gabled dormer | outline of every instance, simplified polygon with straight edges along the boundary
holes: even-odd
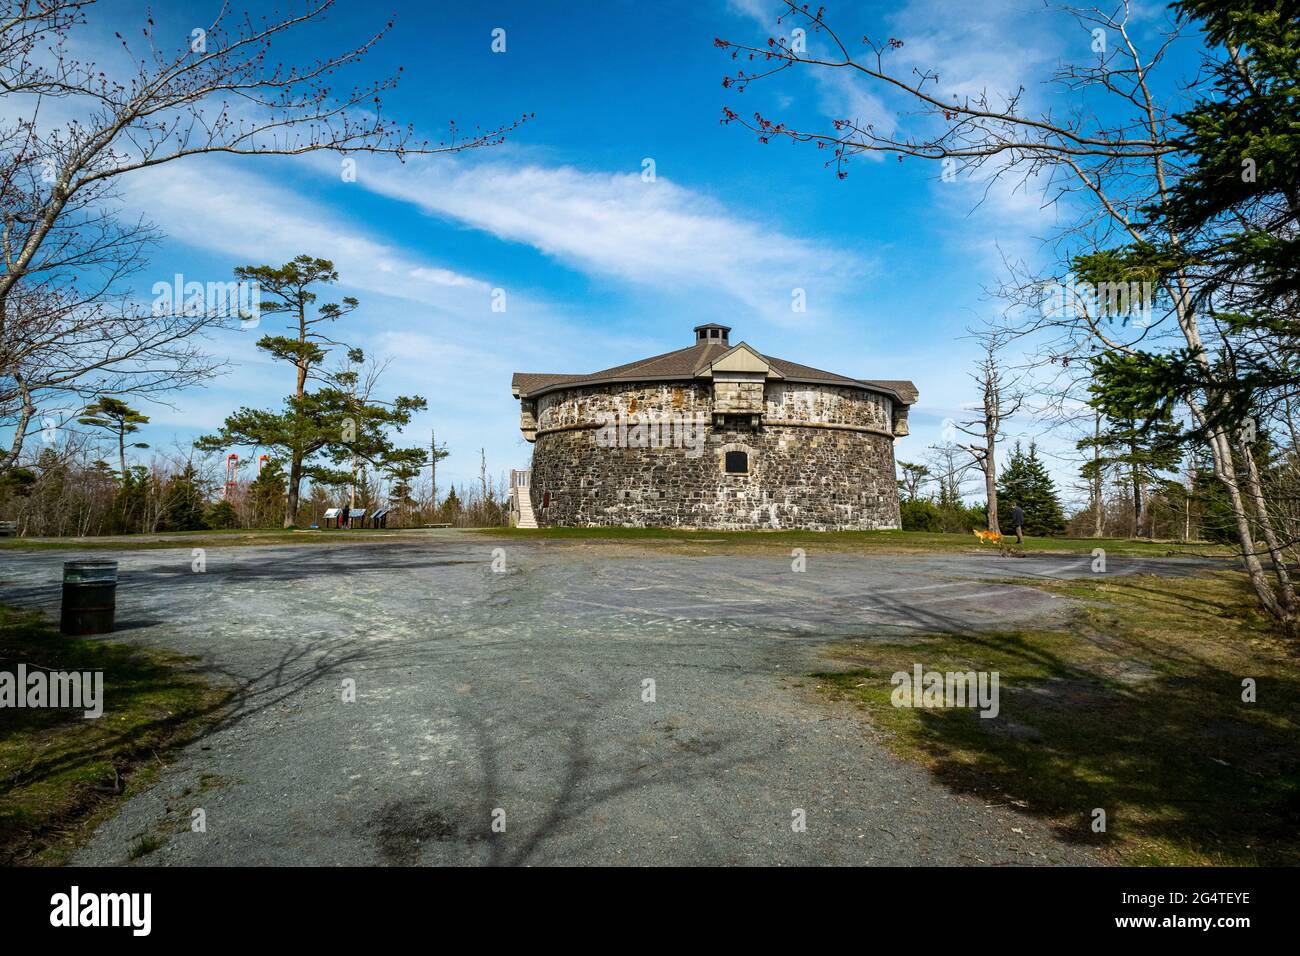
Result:
[[[742,341],[716,358],[697,368],[695,377],[712,380],[713,392],[713,413],[716,421],[730,417],[748,417],[752,426],[760,425],[765,408],[765,388],[767,381],[785,378],[765,357]]]

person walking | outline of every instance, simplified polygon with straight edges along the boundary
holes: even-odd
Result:
[[[1023,544],[1024,540],[1023,533],[1024,517],[1024,513],[1018,502],[1013,502],[1013,507],[1011,517],[1014,530],[1018,544]]]

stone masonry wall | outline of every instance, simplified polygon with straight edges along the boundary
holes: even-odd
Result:
[[[892,401],[886,396],[843,387],[800,383],[775,382],[766,385],[766,417],[770,419],[846,424],[876,428],[885,433],[889,433],[892,413]]]
[[[767,424],[755,429],[731,420],[722,428],[714,428],[709,384],[647,384],[567,390],[544,396],[538,402],[538,432],[532,464],[531,495],[535,512],[542,526],[612,525],[727,529],[790,528],[825,530],[897,528],[899,516],[892,438],[887,432],[891,411],[888,398],[851,389],[800,384],[768,383],[764,421],[804,421],[881,429],[877,431]],[[703,422],[698,453],[685,447],[615,447],[608,447],[610,434],[594,427],[604,415],[679,417]],[[726,450],[749,451],[749,474],[726,474],[722,466]]]

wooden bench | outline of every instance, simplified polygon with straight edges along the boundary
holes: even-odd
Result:
[[[0,537],[18,537],[18,525],[17,521],[0,521]]]

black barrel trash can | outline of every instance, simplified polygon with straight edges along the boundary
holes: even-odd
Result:
[[[64,562],[60,631],[68,635],[87,635],[108,633],[114,630],[116,588],[118,565],[116,561],[81,560]]]

